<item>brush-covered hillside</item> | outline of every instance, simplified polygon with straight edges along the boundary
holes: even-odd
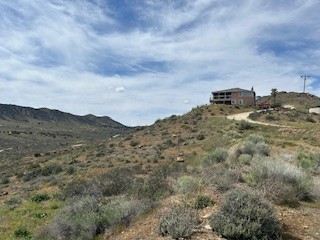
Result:
[[[295,107],[295,108],[299,110],[303,110],[308,112],[308,109],[313,107],[320,106],[320,99],[319,97],[312,94],[307,93],[303,93],[289,92],[281,91],[276,93],[276,103],[277,103],[283,106],[287,105],[291,105]],[[274,98],[270,95],[266,96],[261,97],[258,102],[263,102],[265,101],[270,103],[273,104],[274,100]]]
[[[113,120],[109,117],[97,117],[93,115],[79,116],[55,110],[45,108],[37,109],[27,107],[23,107],[14,105],[0,104],[0,160],[17,160],[26,155],[43,154],[49,154],[54,152],[58,152],[65,148],[73,145],[84,144],[89,141],[100,141],[109,137],[131,131],[131,129]]]
[[[0,162],[0,193],[0,232],[3,239],[122,239],[126,240],[139,239],[255,239],[319,239],[320,205],[320,123],[319,116],[312,115],[313,121],[306,121],[302,118],[295,121],[282,120],[284,124],[277,126],[260,125],[243,121],[228,120],[226,116],[255,110],[235,106],[211,105],[198,107],[183,116],[173,116],[157,121],[151,126],[138,128],[133,132],[90,144],[68,147],[62,152],[54,154],[27,155],[14,161]]]

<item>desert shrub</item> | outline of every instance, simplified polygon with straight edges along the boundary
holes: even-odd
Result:
[[[10,183],[10,181],[8,177],[9,176],[3,176],[1,179],[1,184],[6,184]]]
[[[97,197],[102,195],[102,191],[100,187],[96,184],[90,181],[82,180],[74,180],[66,185],[62,190],[62,192],[65,198],[80,197],[90,196],[94,196]]]
[[[297,204],[299,200],[305,200],[310,198],[312,194],[312,185],[308,177],[302,169],[293,165],[284,162],[271,160],[263,160],[254,162],[251,168],[250,172],[250,176],[254,184],[264,191],[267,197],[272,200],[279,204],[284,204],[293,205]]]
[[[233,187],[234,184],[238,182],[242,179],[240,174],[237,172],[223,168],[216,168],[218,169],[213,169],[208,173],[207,174],[207,180],[209,184],[213,184],[218,190],[223,192],[228,190]]]
[[[191,236],[193,231],[196,226],[198,222],[198,217],[195,211],[187,207],[183,206],[175,206],[167,212],[162,215],[159,222],[159,230],[162,236],[168,236],[168,235],[175,239],[182,238],[187,238]]]
[[[250,114],[249,117],[250,119],[254,120],[258,120],[260,116],[260,113],[258,112],[254,112]]]
[[[107,229],[119,224],[126,225],[124,226],[129,226],[131,222],[132,218],[148,210],[151,206],[148,202],[133,200],[129,200],[122,197],[113,197],[109,199],[108,198],[106,203],[105,203],[100,207],[98,216],[97,225],[97,233],[102,233]]]
[[[188,175],[180,177],[179,177],[176,182],[175,187],[176,192],[180,193],[181,194],[194,194],[198,192],[201,186],[201,182],[200,179],[197,178],[192,176],[186,176]]]
[[[253,124],[251,124],[251,123],[244,120],[242,120],[236,123],[238,124],[236,125],[239,130],[248,130],[253,128]]]
[[[117,195],[125,193],[128,193],[131,189],[133,185],[134,181],[134,174],[132,170],[128,168],[115,168],[104,174],[99,175],[96,180],[96,181],[100,188],[104,196],[108,196]]]
[[[14,235],[16,238],[31,239],[31,234],[27,229],[25,226],[20,226],[14,231]]]
[[[22,200],[20,198],[16,197],[12,197],[4,201],[5,204],[12,207],[15,207],[21,204],[22,202]]]
[[[241,138],[241,134],[236,131],[230,130],[232,131],[228,131],[226,134],[227,136],[233,139],[236,139]]]
[[[69,239],[86,240],[93,239],[96,233],[97,227],[97,215],[99,208],[97,201],[91,197],[86,197],[72,203],[68,206],[61,210],[59,214],[54,218],[49,230],[50,236],[54,237],[54,239],[69,240]]]
[[[198,196],[195,203],[195,209],[203,209],[209,206],[210,206],[214,205],[214,201],[210,198],[206,196],[201,196],[203,195],[199,196]]]
[[[140,142],[137,140],[133,140],[130,142],[130,146],[134,147],[138,145],[139,145]]]
[[[75,173],[76,171],[76,167],[74,166],[69,166],[66,171],[68,175],[69,173],[70,175]]]
[[[252,159],[252,155],[246,154],[241,154],[238,158],[239,162],[243,164],[249,165]]]
[[[143,187],[143,193],[142,195],[150,199],[155,201],[164,198],[164,197],[169,195],[172,193],[172,189],[168,182],[167,178],[168,177],[157,171],[156,172],[152,172],[149,177],[146,181]]]
[[[279,117],[275,115],[269,114],[268,113],[265,117],[266,120],[270,121],[274,121],[279,120]]]
[[[242,145],[236,149],[236,153],[237,157],[241,155],[241,154],[245,154],[253,156],[256,152],[255,145],[256,147],[256,144],[252,142],[248,141],[247,141]]]
[[[258,142],[255,147],[256,148],[255,150],[256,154],[263,156],[269,156],[270,154],[270,149],[269,145],[263,142]]]
[[[312,123],[316,123],[316,121],[312,116],[308,115],[305,119],[305,121]]]
[[[66,207],[61,210],[52,221],[51,225],[39,232],[34,239],[56,239],[67,240],[71,239],[86,240],[92,239],[97,235],[102,233],[106,230],[111,228],[119,224],[129,225],[133,217],[149,209],[150,205],[149,203],[135,200],[126,199],[123,197],[117,197],[107,198],[102,202],[99,203],[95,197],[85,197],[83,198],[73,199],[72,202],[68,202]]]
[[[225,194],[221,208],[218,212],[210,216],[209,220],[211,228],[225,238],[230,239],[281,239],[281,224],[276,215],[274,210],[270,204],[254,193],[241,189],[235,189]]]
[[[51,199],[51,197],[46,193],[38,193],[40,194],[35,194],[35,195],[31,197],[31,201],[38,203],[45,201],[47,201]]]
[[[265,140],[263,136],[256,134],[252,134],[248,136],[246,140],[251,142],[255,144],[262,142],[265,142]]]
[[[297,165],[301,167],[309,172],[314,172],[319,168],[320,164],[320,156],[310,152],[304,152],[302,151],[298,153],[297,158]]]
[[[26,182],[38,177],[41,175],[41,169],[39,168],[35,168],[37,169],[34,169],[31,171],[24,173],[23,172],[20,176],[20,174],[16,177],[20,177],[21,176],[23,180],[24,181]]]
[[[203,161],[204,163],[209,165],[215,163],[223,162],[227,159],[228,155],[228,153],[226,149],[222,148],[217,148],[207,156],[204,159],[203,157]]]
[[[41,171],[41,174],[44,176],[54,175],[59,173],[63,170],[61,165],[57,164],[54,163],[54,164],[49,165],[44,167]]]
[[[242,154],[247,154],[252,156],[256,154],[260,155],[261,156],[269,156],[270,152],[270,148],[269,145],[264,142],[264,138],[263,137],[259,135],[253,134],[254,135],[250,135],[244,143],[236,149],[236,156],[238,157]]]
[[[203,134],[199,134],[198,136],[197,134],[197,138],[196,136],[197,140],[201,140],[200,141],[205,139],[205,136]]]

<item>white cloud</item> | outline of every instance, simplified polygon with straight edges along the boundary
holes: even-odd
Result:
[[[124,92],[127,90],[125,88],[121,86],[122,87],[118,87],[114,90],[117,92]]]
[[[130,7],[135,11],[138,24],[130,27],[135,22],[118,18],[120,9],[112,8],[108,1],[43,1],[37,0],[30,2],[22,1],[7,1],[0,3],[0,53],[1,66],[0,71],[0,102],[42,107],[56,108],[78,114],[87,114],[108,115],[125,124],[134,125],[151,123],[156,119],[170,115],[187,112],[192,104],[197,105],[208,103],[211,90],[233,87],[251,88],[253,86],[259,95],[268,95],[272,87],[288,91],[302,91],[303,83],[299,75],[306,73],[315,76],[308,83],[308,90],[320,96],[319,78],[320,74],[320,46],[318,42],[320,36],[319,13],[320,7],[317,0],[271,1],[229,0],[223,1],[199,0],[195,1],[143,1],[137,6],[131,3]]]

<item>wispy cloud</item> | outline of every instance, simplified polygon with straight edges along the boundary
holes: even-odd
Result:
[[[156,119],[170,115],[184,113],[194,106],[207,103],[212,90],[231,87],[255,88],[259,95],[269,94],[272,87],[287,91],[302,91],[303,83],[299,75],[306,73],[312,76],[308,81],[307,90],[314,94],[320,95],[320,53],[320,36],[319,15],[320,5],[318,0],[268,1],[243,0],[239,1],[198,0],[158,1],[154,0],[134,1],[105,1],[95,0],[65,1],[61,0],[31,1],[20,0],[0,2],[0,102],[41,107],[45,106],[79,114],[93,113],[99,115],[108,115],[121,122],[129,125],[150,124]]]

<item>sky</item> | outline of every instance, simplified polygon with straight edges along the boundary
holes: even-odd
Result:
[[[0,0],[0,103],[27,106],[38,108],[45,107],[80,115],[93,114],[100,116],[108,116],[128,126],[148,125],[159,119],[175,114],[184,114],[199,105],[208,104],[211,91],[237,87],[248,89],[254,88],[258,96],[269,95],[272,87],[282,91],[303,92],[303,80],[300,75],[307,74],[306,91],[320,97],[320,0],[74,0]]]

